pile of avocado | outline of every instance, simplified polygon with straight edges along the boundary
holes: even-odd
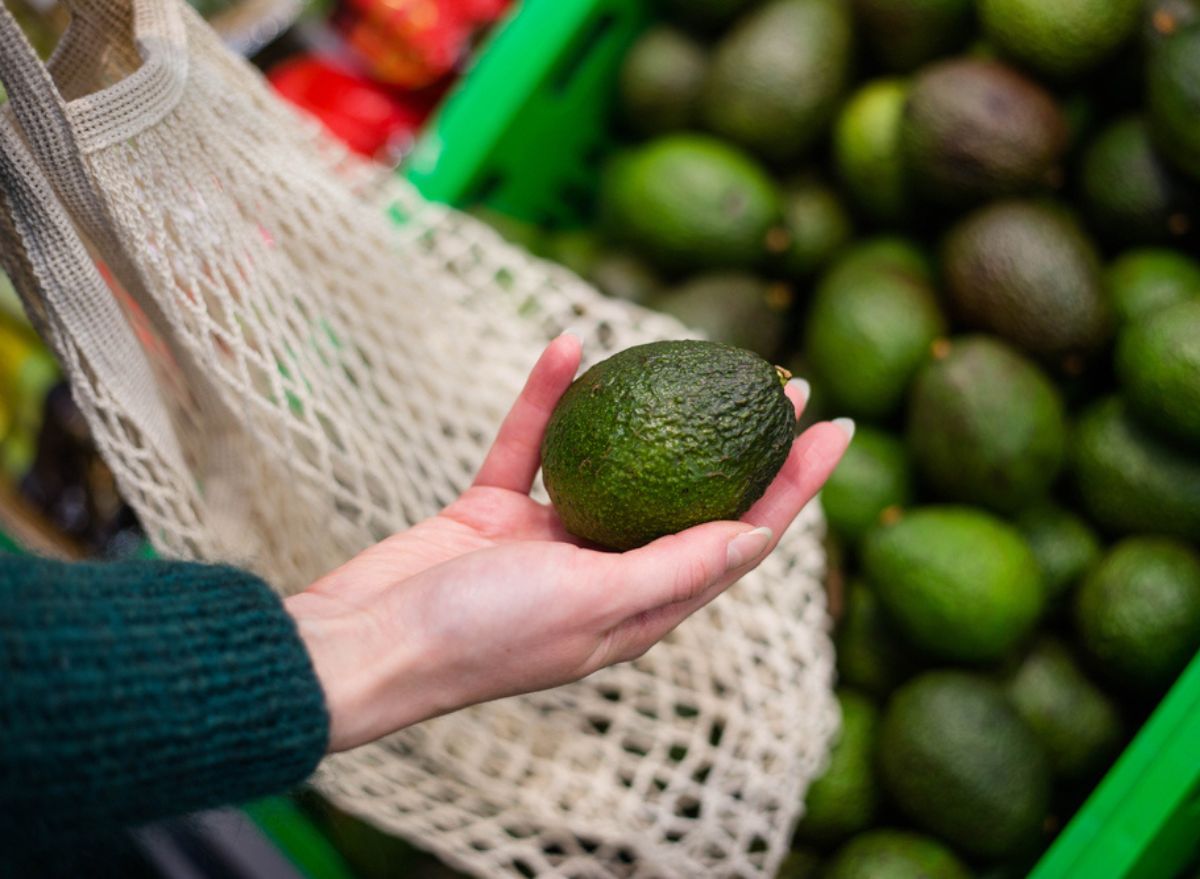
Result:
[[[496,218],[510,235],[570,267],[609,294],[671,313],[715,339],[754,350],[813,383],[809,418],[852,415],[859,431],[822,497],[829,525],[842,730],[825,775],[812,786],[783,877],[889,879],[1023,876],[1200,646],[1200,17],[1198,0],[659,0],[660,20],[631,47],[620,70],[618,128],[626,142],[603,167],[593,229],[543,232]]]

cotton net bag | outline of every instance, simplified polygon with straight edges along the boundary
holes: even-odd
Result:
[[[0,77],[10,97],[0,117],[0,252],[33,321],[61,359],[101,451],[160,554],[174,558],[229,561],[252,569],[285,593],[299,590],[368,545],[437,511],[468,485],[504,414],[545,342],[568,327],[580,335],[590,362],[633,344],[690,334],[672,319],[600,295],[563,268],[532,258],[462,213],[423,202],[403,180],[351,155],[274,96],[251,66],[228,52],[201,19],[179,0],[73,0],[71,27],[48,66],[38,62],[6,10],[0,17]],[[786,851],[808,784],[823,767],[837,718],[823,591],[820,513],[810,507],[759,568],[640,659],[555,690],[473,707],[324,761],[314,782],[335,804],[479,877],[772,877]]]

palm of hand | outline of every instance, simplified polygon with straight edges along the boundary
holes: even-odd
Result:
[[[573,378],[580,359],[579,341],[566,335],[547,348],[502,427],[472,487],[440,513],[375,545],[318,582],[305,595],[324,606],[320,612],[354,618],[359,644],[339,665],[348,670],[386,654],[405,677],[390,690],[397,707],[376,706],[340,728],[334,707],[334,747],[348,747],[404,725],[480,701],[549,687],[577,679],[608,664],[636,657],[759,562],[836,465],[849,439],[841,430],[824,422],[799,437],[777,480],[741,522],[710,522],[622,554],[591,549],[565,530],[552,507],[534,501],[528,494],[540,462],[540,441],[553,407]],[[804,402],[791,387],[788,392],[799,410]]]

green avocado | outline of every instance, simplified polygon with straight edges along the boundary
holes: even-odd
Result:
[[[747,14],[718,42],[701,104],[702,118],[708,129],[774,162],[796,159],[811,148],[825,132],[849,79],[853,30],[849,4],[843,0],[774,0]]]
[[[1007,693],[1017,712],[1039,738],[1048,756],[1051,770],[1056,777],[1071,781],[1092,779],[1115,754],[1122,740],[1122,726],[1117,707],[1109,697],[1085,676],[1063,644],[1047,635],[1037,642],[1009,678],[1006,685]]]
[[[836,852],[822,875],[822,879],[971,879],[971,872],[952,851],[934,839],[914,833],[885,829],[876,829],[856,836]]]
[[[703,333],[710,340],[751,350],[765,358],[773,358],[783,339],[786,326],[786,316],[792,294],[786,284],[768,281],[746,272],[724,271],[697,275],[651,299],[649,306],[678,318],[684,324]]]
[[[1108,679],[1135,692],[1152,695],[1164,692],[1200,648],[1200,559],[1192,548],[1171,538],[1135,537],[1119,542],[1083,582],[1076,597],[1075,622],[1081,644],[1089,658]]]
[[[929,506],[912,509],[897,520],[881,524],[864,539],[861,562],[867,578],[895,626],[915,646],[934,657],[961,662],[984,662],[1002,659],[1033,630],[1044,604],[1044,590],[1037,561],[1019,533],[1009,524],[979,509],[951,506]]]
[[[1015,523],[1034,555],[1042,572],[1048,600],[1054,602],[1061,598],[1101,556],[1102,549],[1100,541],[1093,529],[1078,515],[1049,501],[1044,501],[1021,512],[1016,518]]]
[[[1130,407],[1141,420],[1177,440],[1200,451],[1200,296],[1192,298],[1160,310],[1126,327],[1119,336],[1115,362],[1117,374]]]
[[[838,537],[850,544],[854,544],[875,525],[884,510],[907,506],[913,498],[913,482],[909,460],[904,444],[892,434],[865,425],[859,427],[841,460],[821,491],[821,501],[829,527]]]
[[[1194,452],[1184,449],[1149,430],[1129,413],[1123,399],[1113,396],[1096,403],[1082,415],[1076,428],[1072,451],[1072,468],[1077,491],[1082,502],[1082,509],[1093,522],[1115,534],[1146,533],[1177,536],[1186,540],[1200,541],[1200,460]]]
[[[997,196],[1020,194],[1049,184],[1068,145],[1067,119],[1053,96],[1037,83],[1003,63],[971,58],[958,58],[937,63],[919,71],[911,87],[901,127],[902,151],[917,192],[934,203],[957,206]]]
[[[1189,298],[1200,298],[1200,262],[1177,251],[1164,248],[1146,248],[1126,252],[1113,261],[1106,271],[1105,281],[1113,311],[1118,322],[1127,323]]]
[[[626,349],[591,367],[570,386],[558,403],[548,423],[541,450],[544,483],[563,525],[573,534],[612,549],[626,550],[713,519],[738,519],[765,491],[790,453],[796,416],[777,369],[751,352],[712,342],[671,341],[643,344]]]
[[[915,659],[881,606],[878,597],[864,580],[852,580],[847,587],[844,612],[835,634],[838,678],[841,684],[855,688],[876,697],[887,695],[916,668]]]
[[[978,13],[987,36],[1006,55],[1042,74],[1056,78],[1073,77],[1086,72],[1113,55],[1136,31],[1140,23],[1143,0],[986,0],[978,0]]]
[[[820,846],[832,846],[872,825],[879,806],[880,794],[875,776],[875,755],[880,713],[873,703],[863,695],[847,690],[840,690],[837,695],[842,717],[841,732],[830,753],[829,764],[824,773],[810,785],[805,800],[805,812],[796,832],[797,840]]]
[[[914,462],[929,488],[947,500],[978,504],[1004,512],[1014,512],[1045,495],[1063,466],[1067,427],[1060,393],[1038,366],[999,340],[985,336],[970,336],[951,339],[918,373],[910,395],[907,438]]]
[[[1200,23],[1194,23],[1166,38],[1151,54],[1148,62],[1146,100],[1151,128],[1156,144],[1165,156],[1193,180],[1200,181]]]
[[[844,105],[834,125],[833,156],[839,178],[857,207],[878,223],[898,223],[910,213],[909,175],[902,149],[901,137],[904,109],[908,99],[908,84],[906,80],[888,78],[869,82],[856,91]]]
[[[852,220],[838,193],[833,189],[816,179],[808,178],[793,182],[783,194],[783,227],[786,231],[786,246],[775,256],[774,263],[781,273],[790,278],[805,279],[821,268],[848,243],[853,234]]]
[[[613,239],[626,243],[666,270],[749,267],[765,255],[768,230],[780,220],[780,201],[772,180],[754,160],[729,144],[698,134],[672,134],[646,143],[619,156],[607,165],[600,181],[600,222]]]
[[[885,712],[880,735],[879,755],[881,780],[901,812],[919,826],[937,835],[965,853],[989,860],[1016,855],[1037,841],[1049,810],[1050,774],[1043,748],[1032,731],[1013,709],[1000,688],[985,677],[956,671],[930,671],[905,684],[893,696]]]

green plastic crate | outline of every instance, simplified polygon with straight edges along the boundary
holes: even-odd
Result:
[[[448,98],[405,166],[405,172],[428,199],[464,206],[481,202],[510,215],[552,226],[581,222],[590,203],[600,162],[612,145],[611,126],[617,67],[626,48],[654,17],[646,0],[526,0],[492,38],[458,88]],[[1034,879],[1171,879],[1200,853],[1200,657],[1196,658],[1030,875]]]

